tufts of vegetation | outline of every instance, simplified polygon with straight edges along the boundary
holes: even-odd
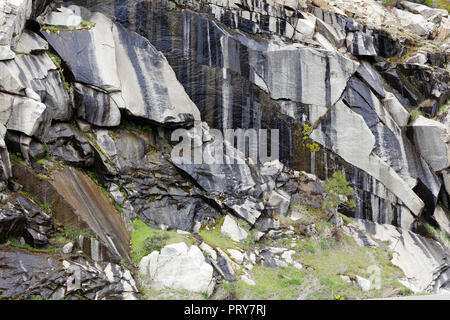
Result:
[[[424,0],[420,1],[416,1],[424,4],[430,7],[445,9],[450,12],[450,2],[447,0]]]
[[[46,25],[42,27],[42,31],[47,31],[51,32],[56,33],[63,31],[70,31],[83,30],[87,30],[93,28],[96,24],[89,21],[83,19],[80,25],[81,26],[75,27],[57,26],[53,25]]]
[[[323,209],[334,213],[335,219],[336,224],[338,220],[338,207],[341,205],[346,205],[353,209],[356,205],[355,200],[350,198],[354,193],[353,189],[348,182],[343,174],[339,172],[335,172],[331,178],[325,180],[324,185],[324,199],[322,205]]]
[[[416,120],[419,116],[423,116],[423,112],[419,109],[416,109],[412,111],[410,117],[410,121],[412,122]]]
[[[131,257],[134,263],[137,265],[143,257],[156,250],[158,251],[166,245],[174,243],[184,242],[191,246],[195,241],[192,236],[179,234],[175,232],[155,229],[148,227],[145,223],[138,219],[133,222],[134,232],[132,233],[131,246]]]
[[[397,0],[382,0],[382,5],[386,7],[391,7],[391,8],[395,6],[397,2]]]
[[[45,52],[47,53],[47,54],[53,62],[57,68],[60,74],[61,78],[68,93],[70,93],[71,89],[71,85],[70,84],[66,79],[64,74],[64,70],[62,67],[62,61],[61,57],[57,54],[49,50]]]
[[[312,152],[316,152],[320,151],[320,146],[311,139],[310,136],[313,130],[311,126],[309,125],[305,125],[303,129],[304,133],[302,140],[303,140],[303,147],[307,148],[308,149]]]
[[[214,248],[221,248],[222,250],[229,249],[242,249],[246,250],[254,247],[255,243],[253,235],[253,232],[249,231],[247,227],[241,224],[241,226],[245,231],[249,233],[249,236],[245,239],[239,242],[235,242],[230,238],[221,233],[221,227],[225,217],[221,217],[216,223],[215,227],[211,230],[202,229],[198,233],[205,243]]]

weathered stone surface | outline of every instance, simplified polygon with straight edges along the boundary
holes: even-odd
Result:
[[[6,241],[11,237],[19,237],[22,235],[25,225],[25,218],[24,213],[20,211],[13,207],[14,208],[2,208],[0,211],[0,243],[4,243]]]
[[[436,209],[433,214],[433,218],[437,223],[440,229],[450,237],[450,218],[448,214],[441,206],[437,206]]]
[[[221,232],[225,235],[229,237],[234,241],[238,242],[247,238],[248,237],[248,233],[240,226],[236,220],[228,215],[225,217],[223,225],[221,227]]]
[[[97,87],[109,92],[118,91],[121,85],[117,74],[115,45],[111,30],[113,25],[112,21],[102,14],[94,14],[88,18],[92,23],[96,23],[95,27],[87,30],[62,31],[58,33],[54,33],[49,31],[44,31],[43,34],[46,39],[70,69],[77,82]]]
[[[69,96],[58,70],[56,66],[46,53],[35,55],[19,55],[15,60],[4,62],[0,62],[0,90],[13,94],[22,96],[26,95],[36,99],[39,97],[39,101],[46,105],[50,112],[52,119],[65,121],[70,119],[72,115]],[[30,90],[34,91],[36,94],[30,95]]]
[[[379,97],[384,98],[386,94],[380,76],[370,63],[366,61],[363,61],[357,70],[357,75],[370,87],[372,91],[378,95]]]
[[[383,101],[385,107],[391,116],[395,121],[399,127],[403,128],[407,126],[409,122],[410,114],[406,109],[395,96],[394,94],[387,92],[384,100]]]
[[[199,111],[184,91],[164,56],[153,47],[148,40],[135,33],[128,31],[101,14],[95,13],[86,18],[97,25],[88,30],[67,31],[58,33],[44,32],[45,37],[70,68],[77,82],[100,88],[112,95],[109,100],[109,106],[113,100],[117,107],[124,110],[130,115],[154,121],[168,126],[184,125],[200,119]],[[102,106],[97,106],[96,115],[106,109],[105,102]],[[86,110],[82,109],[80,114],[87,114]],[[118,121],[115,116],[111,122]],[[108,101],[107,97],[102,98]]]
[[[148,40],[134,33],[129,32],[116,23],[113,28],[113,35],[116,47],[116,53],[118,73],[122,83],[122,96],[126,104],[126,111],[130,114],[134,116],[152,120],[167,125],[178,125],[188,123],[192,124],[194,120],[200,120],[200,114],[196,106],[185,93],[184,89],[177,79],[175,74],[163,54],[159,52],[152,46]]]
[[[368,292],[370,291],[372,286],[372,282],[369,280],[359,276],[356,276],[356,280],[358,285],[364,292]]]
[[[38,22],[45,25],[62,26],[60,27],[76,28],[80,26],[82,21],[81,16],[76,14],[69,8],[61,7],[56,9],[56,11],[50,11],[45,15],[37,19]]]
[[[57,123],[50,128],[48,133],[44,138],[44,142],[48,145],[50,154],[57,160],[70,164],[79,165],[87,167],[91,166],[94,162],[94,152],[88,140],[74,127],[66,123]]]
[[[9,119],[7,123],[7,129],[21,132],[29,136],[34,136],[39,138],[45,135],[51,123],[51,115],[45,104],[36,101],[28,98],[22,98],[16,96],[13,101],[12,105],[10,107],[11,111]]]
[[[442,289],[448,289],[450,276],[449,254],[438,242],[424,238],[413,233],[390,225],[382,225],[363,220],[357,220],[358,228],[369,233],[375,240],[388,242],[390,250],[394,252],[392,263],[402,269],[406,278],[400,281],[414,292],[436,292]]]
[[[427,19],[421,15],[417,14],[414,14],[410,12],[401,10],[394,8],[393,10],[398,19],[401,25],[417,35],[422,36],[428,38],[432,32],[435,26],[433,22],[427,21]]]
[[[385,185],[390,190],[416,215],[420,214],[424,205],[422,201],[395,171],[379,157],[372,153],[375,146],[376,139],[369,127],[361,116],[354,112],[343,103],[338,102],[330,114],[331,123],[321,123],[317,129],[313,131],[311,137],[316,141],[331,149],[352,164],[368,173]],[[348,144],[349,139],[357,135],[359,143]],[[317,115],[312,119],[317,119]]]
[[[411,124],[414,131],[414,136],[415,144],[422,156],[433,169],[435,171],[439,171],[448,168],[450,165],[450,135],[449,128],[439,122],[420,116]]]
[[[119,213],[98,187],[87,175],[72,167],[67,167],[62,170],[54,170],[48,174],[50,179],[43,180],[38,177],[28,168],[16,162],[14,169],[14,178],[22,185],[24,190],[40,202],[50,204],[53,209],[53,216],[56,222],[60,223],[67,227],[85,231],[93,235],[109,252],[107,261],[118,262],[122,259],[129,260],[129,251],[130,235]]]
[[[6,50],[10,51],[10,47],[15,45],[19,39],[26,22],[32,12],[32,0],[7,0],[0,3],[0,52]],[[1,61],[2,58],[11,59],[8,55],[0,58]]]
[[[206,263],[203,254],[197,246],[193,245],[189,247],[184,243],[176,243],[164,247],[160,253],[156,251],[148,256],[143,258],[139,266],[140,273],[147,277],[148,285],[153,288],[170,288],[178,290],[187,290],[193,292],[206,293],[211,294],[215,283],[213,279],[213,268],[210,264]]]
[[[349,33],[346,39],[347,47],[349,52],[356,56],[376,56],[377,54],[374,45],[373,40],[373,36],[362,32],[357,32],[353,33]]]
[[[83,259],[77,259],[77,261],[63,260],[60,256],[40,253],[34,253],[23,250],[10,248],[0,248],[0,286],[5,289],[0,293],[1,298],[10,299],[28,299],[36,295],[43,299],[58,300],[63,298],[100,300],[107,299],[137,299],[137,290],[136,285],[129,272],[121,266],[112,264],[94,265]]]
[[[72,242],[67,243],[62,249],[62,251],[64,254],[68,254],[72,253],[72,252],[74,245]]]
[[[112,127],[120,125],[121,117],[119,107],[114,98],[114,97],[91,87],[86,86],[76,83],[74,86],[75,105],[78,117],[85,120],[94,125],[105,127]]]
[[[400,5],[407,10],[412,13],[419,14],[425,17],[426,18],[430,18],[437,15],[442,16],[448,16],[448,11],[444,9],[434,8],[418,3],[416,3],[408,1],[402,1]]]
[[[23,211],[25,215],[26,219],[26,223],[24,235],[23,235],[26,242],[33,247],[38,248],[42,247],[48,244],[48,240],[50,233],[52,225],[52,218],[40,208],[37,204],[30,200],[22,196],[18,196],[17,199],[19,206]]]
[[[27,54],[42,53],[40,52],[48,50],[48,43],[42,38],[35,33],[29,30],[24,30],[18,42],[13,48],[14,51],[18,53]]]

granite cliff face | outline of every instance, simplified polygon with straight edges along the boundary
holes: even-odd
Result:
[[[379,1],[341,1],[155,0],[75,1],[64,3],[7,0],[0,5],[0,150],[2,188],[0,222],[0,264],[12,270],[23,260],[35,273],[23,287],[13,287],[10,276],[0,270],[0,298],[6,298],[75,298],[103,299],[140,297],[134,278],[146,277],[141,286],[158,290],[168,288],[217,295],[220,283],[242,281],[248,286],[257,285],[254,269],[288,267],[302,271],[304,261],[297,259],[295,243],[291,248],[266,244],[281,239],[302,243],[304,237],[334,238],[332,233],[316,226],[329,222],[333,215],[323,209],[324,180],[341,171],[354,189],[355,208],[341,207],[340,212],[357,220],[353,223],[337,221],[342,232],[364,247],[394,251],[393,264],[404,273],[399,282],[414,292],[433,291],[449,288],[450,262],[448,239],[450,201],[449,50],[449,12],[406,1],[387,8]],[[212,155],[217,129],[280,129],[279,161],[256,163],[229,141],[222,146],[229,161],[224,164],[186,164],[174,162],[170,153],[179,141],[169,141],[176,129],[184,129],[195,142],[191,151]],[[154,229],[178,232],[184,243],[145,247],[135,253],[139,220]],[[40,258],[67,278],[67,270],[80,270],[96,281],[67,285],[55,278],[43,280],[46,289],[40,292],[35,280],[45,267]],[[208,229],[235,240],[237,247],[212,241]],[[322,218],[312,224],[298,205]],[[402,238],[404,247],[384,246],[382,242]],[[359,276],[349,284],[369,293]],[[348,270],[337,276],[354,278]],[[255,243],[249,248],[246,238]]]

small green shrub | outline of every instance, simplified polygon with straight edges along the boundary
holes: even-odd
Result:
[[[416,109],[412,111],[410,116],[411,120],[411,122],[415,121],[419,116],[423,116],[423,112],[420,110],[418,109]]]
[[[146,251],[151,252],[155,251],[159,251],[165,246],[167,242],[170,237],[166,234],[155,234],[148,237],[147,237],[144,243],[144,247]]]

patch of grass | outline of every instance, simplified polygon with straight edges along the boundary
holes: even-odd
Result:
[[[425,4],[428,6],[433,7],[435,6],[437,8],[445,9],[448,11],[450,11],[450,2],[447,0],[425,0]]]
[[[433,226],[425,221],[422,221],[422,224],[427,232],[428,232],[430,237],[442,244],[445,247],[450,250],[450,238],[447,234],[447,233]]]
[[[49,31],[55,33],[57,33],[61,31],[68,31],[85,30],[93,28],[96,24],[89,21],[83,19],[80,25],[81,26],[75,27],[57,26],[53,25],[46,25],[42,27],[42,31]]]
[[[298,219],[294,221],[286,217],[280,217],[280,223],[285,226],[292,226],[297,229],[299,225],[305,225],[303,226],[314,224],[322,221],[327,218],[326,214],[320,209],[313,208],[305,204],[301,203],[296,203],[292,202],[290,206],[288,213],[288,217],[295,213]]]
[[[344,236],[344,240],[337,242],[326,242],[322,239],[314,240],[309,240],[317,243],[313,253],[307,247],[313,244],[310,243],[300,248],[298,253],[300,261],[313,269],[312,273],[319,281],[320,285],[307,296],[308,299],[332,299],[336,296],[346,299],[366,298],[377,297],[384,297],[385,292],[392,292],[406,289],[396,280],[403,275],[402,271],[391,263],[390,258],[392,257],[389,251],[384,248],[367,248],[358,246],[351,238]],[[357,275],[367,278],[371,276],[368,268],[378,268],[381,284],[381,288],[375,288],[366,294],[361,289],[343,281],[339,275],[343,274],[353,278]]]
[[[230,291],[233,289],[237,299],[242,300],[296,300],[301,294],[302,285],[307,279],[305,271],[290,267],[276,269],[272,269],[258,265],[253,268],[253,275],[256,286],[251,286],[240,280],[231,288],[232,285],[228,285]]]
[[[342,218],[345,224],[352,224],[354,221],[355,220],[343,214],[339,213],[339,214]]]
[[[12,162],[16,162],[30,169],[32,169],[32,168],[22,157],[21,153],[18,152],[16,153],[15,154],[10,152],[9,155],[10,159]]]
[[[186,290],[179,290],[171,289],[167,288],[162,290],[158,290],[149,288],[141,287],[140,291],[144,296],[144,300],[207,300],[207,293],[196,293],[190,292]]]
[[[423,112],[421,110],[417,109],[416,109],[412,111],[410,116],[411,122],[415,121],[419,116],[423,116]]]
[[[396,1],[397,0],[382,0],[382,5],[388,7],[393,7],[395,5]]]
[[[164,241],[164,245],[175,243],[184,242],[190,245],[196,243],[192,236],[179,234],[175,232],[155,229],[148,227],[145,223],[138,219],[133,222],[134,232],[132,233],[131,246],[131,257],[134,263],[138,264],[143,257],[158,249],[162,245],[162,241]]]
[[[8,241],[10,244],[12,246],[17,248],[26,250],[38,253],[44,253],[53,254],[57,253],[58,249],[56,248],[51,247],[46,249],[37,249],[33,247],[26,243],[22,244],[19,239],[15,238],[9,238]]]
[[[94,237],[91,233],[78,229],[73,228],[65,227],[62,232],[67,238],[73,240],[71,241],[76,241],[77,239],[80,235],[87,238],[92,238]]]

